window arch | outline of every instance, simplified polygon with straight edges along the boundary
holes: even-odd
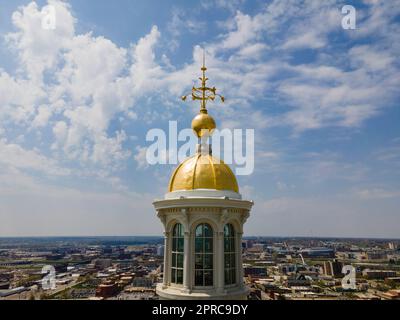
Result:
[[[184,237],[183,228],[182,224],[178,223],[174,225],[172,236],[172,255],[171,278],[171,283],[183,284],[183,270],[184,248]]]
[[[213,286],[213,229],[209,224],[205,223],[201,223],[196,227],[195,232],[195,286]]]
[[[231,285],[236,283],[236,255],[235,236],[235,232],[234,228],[232,224],[226,224],[224,227],[224,281],[225,285]]]

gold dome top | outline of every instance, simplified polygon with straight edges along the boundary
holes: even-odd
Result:
[[[216,158],[211,155],[211,146],[205,143],[216,127],[215,121],[208,113],[206,106],[207,101],[214,101],[218,96],[223,103],[225,98],[217,93],[215,87],[208,87],[206,83],[208,79],[205,75],[206,68],[203,55],[203,62],[201,82],[201,86],[192,88],[191,96],[193,100],[200,100],[200,113],[192,120],[192,128],[200,141],[197,152],[194,156],[188,158],[181,163],[175,170],[171,177],[169,185],[169,192],[181,190],[207,189],[218,190],[227,190],[239,193],[238,183],[235,176],[229,167],[223,161]],[[184,95],[181,100],[185,101],[188,95]],[[204,152],[205,147],[208,151]]]
[[[238,184],[235,176],[229,167],[222,161],[208,154],[197,153],[197,154],[184,160],[175,170],[171,177],[169,184],[169,192],[181,190],[207,189],[226,190],[237,192],[239,192]]]

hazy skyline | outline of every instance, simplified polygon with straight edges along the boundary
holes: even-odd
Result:
[[[182,103],[179,97],[188,91],[199,75],[204,46],[210,81],[227,97],[226,104],[217,103],[209,108],[220,128],[255,128],[255,170],[252,175],[238,177],[240,193],[256,202],[245,227],[245,235],[288,236],[400,237],[400,111],[399,107],[400,67],[398,57],[400,50],[400,1],[226,1],[222,0],[184,1],[35,1],[0,1],[0,236],[95,235],[157,235],[163,232],[151,202],[164,196],[174,165],[149,166],[145,161],[146,133],[153,128],[168,129],[168,120],[177,120],[180,129],[189,127],[197,108],[194,103]],[[357,30],[343,30],[341,24],[343,4],[352,4],[357,10]],[[46,30],[41,27],[42,9],[48,3],[56,8],[56,30]]]

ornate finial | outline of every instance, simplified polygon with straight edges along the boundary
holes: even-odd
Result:
[[[206,77],[205,73],[207,69],[205,66],[205,52],[203,49],[203,65],[201,68],[202,73],[202,77],[198,79],[201,80],[201,85],[202,86],[198,87],[193,86],[192,89],[191,94],[192,100],[199,100],[201,101],[200,110],[201,113],[207,113],[206,104],[208,100],[214,101],[216,97],[220,97],[221,101],[224,102],[225,98],[221,95],[216,93],[217,89],[214,87],[207,87],[206,84],[207,80],[210,80]],[[184,102],[186,100],[188,95],[185,95],[181,97]]]

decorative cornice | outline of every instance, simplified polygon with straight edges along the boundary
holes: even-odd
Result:
[[[153,203],[154,207],[155,205],[156,210],[174,208],[180,208],[184,207],[190,209],[190,207],[202,207],[227,208],[232,208],[250,210],[253,205],[252,201],[233,199],[206,198],[205,198],[186,198],[182,199],[167,199],[155,201]]]
[[[247,210],[241,217],[241,219],[242,225],[246,222],[250,214],[251,213]]]

